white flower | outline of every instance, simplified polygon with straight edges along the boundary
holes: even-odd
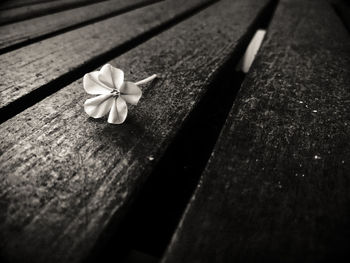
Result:
[[[93,98],[87,99],[84,104],[84,111],[90,116],[94,118],[101,118],[109,112],[108,119],[108,123],[115,124],[120,124],[125,121],[127,114],[127,106],[126,102],[133,105],[136,105],[141,97],[142,93],[138,85],[145,83],[155,78],[156,74],[146,79],[136,83],[124,81],[124,71],[107,64],[100,69],[102,70],[85,74],[83,81],[84,88],[87,93],[93,95],[100,95]]]

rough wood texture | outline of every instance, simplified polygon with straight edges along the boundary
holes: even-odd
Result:
[[[179,16],[189,10],[200,6],[212,0],[204,0],[183,1],[170,0],[158,3],[115,17],[59,35],[55,37],[27,46],[15,51],[4,54],[0,56],[0,64],[4,67],[0,74],[1,81],[0,86],[0,107],[2,107],[66,73],[71,71],[99,56],[127,42],[141,34],[151,30]]]
[[[212,78],[227,59],[235,50],[264,4],[262,1],[236,1],[226,0],[215,4],[194,16],[110,62],[126,71],[126,79],[135,81],[155,73],[159,74],[160,78],[143,89],[143,96],[138,106],[129,108],[129,115],[124,125],[108,125],[105,119],[97,120],[91,119],[84,113],[82,105],[87,96],[83,90],[81,79],[75,82],[11,119],[1,125],[0,188],[1,195],[0,218],[0,244],[2,254],[14,261],[19,261],[24,258],[38,262],[75,262],[80,260],[93,245],[113,214],[116,221],[120,220],[125,213],[130,202],[144,182],[175,134],[198,102],[206,92]]]
[[[56,12],[89,4],[99,1],[106,1],[104,0],[56,0],[58,1],[53,1],[35,4],[6,10],[0,12],[0,25],[11,23],[23,20]]]
[[[182,262],[348,262],[350,238],[350,92],[350,41],[348,34],[329,5],[319,1],[291,1],[280,2],[268,32],[268,37],[241,89],[207,167],[164,258],[163,263]]]
[[[143,3],[152,1],[142,0],[112,0],[82,7],[60,12],[53,14],[11,24],[0,27],[0,50],[7,47],[45,35],[51,34],[55,32],[92,21],[96,20],[98,18],[120,13],[124,10],[139,6]]]
[[[0,4],[0,10],[2,10],[19,7],[29,5],[35,4],[52,1],[59,1],[57,0],[3,0]]]

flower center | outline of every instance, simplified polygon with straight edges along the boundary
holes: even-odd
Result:
[[[119,97],[120,95],[120,91],[117,89],[113,89],[111,92],[112,96],[115,97]]]

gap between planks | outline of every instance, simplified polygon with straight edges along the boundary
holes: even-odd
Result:
[[[55,0],[57,1],[44,2],[31,5],[8,9],[6,10],[1,10],[0,15],[0,24],[1,26],[25,20],[36,17],[58,12],[65,10],[87,5],[93,4],[97,2],[107,1],[105,0]]]
[[[134,10],[163,0],[111,0],[93,4],[40,17],[0,27],[0,55],[29,45],[82,27]]]
[[[58,1],[56,0],[31,0],[27,1],[23,0],[8,0],[6,1],[2,1],[4,2],[0,4],[0,10],[4,10],[21,7],[30,5],[42,3],[50,1]]]
[[[124,53],[132,49],[148,40],[166,30],[187,19],[218,1],[213,1],[209,0],[201,4],[194,5],[190,8],[175,15],[175,17],[169,19],[160,24],[150,28],[136,36],[131,38],[108,51],[89,59],[84,63],[71,69],[65,73],[15,100],[8,104],[0,108],[0,124],[28,108],[34,105],[45,98],[53,94],[73,82],[83,77],[83,75],[106,63],[108,61],[119,56]]]
[[[236,3],[236,2],[223,1],[210,9],[204,11],[193,19],[180,24],[175,28],[163,33],[161,38],[154,38],[138,48],[132,50],[126,54],[118,58],[118,63],[121,63],[126,68],[130,68],[129,78],[134,70],[136,77],[150,72],[139,72],[143,67],[145,71],[155,72],[162,71],[165,67],[168,74],[152,87],[145,89],[144,97],[144,101],[129,118],[125,125],[118,127],[107,127],[102,121],[97,121],[87,120],[84,126],[82,124],[86,118],[80,112],[80,105],[75,103],[73,108],[69,110],[63,105],[58,105],[53,101],[58,98],[64,98],[69,93],[70,97],[64,99],[68,100],[74,93],[77,101],[82,99],[80,94],[84,93],[79,87],[81,87],[81,82],[75,83],[53,96],[48,98],[36,107],[32,107],[15,118],[2,126],[12,129],[12,123],[17,121],[19,124],[22,119],[24,123],[29,126],[37,121],[41,122],[33,127],[37,133],[39,128],[45,133],[38,137],[34,135],[34,141],[29,142],[30,138],[26,137],[22,143],[16,143],[17,146],[10,147],[13,155],[17,150],[26,150],[22,147],[23,143],[32,143],[36,150],[40,150],[51,149],[56,152],[51,153],[52,157],[63,157],[58,153],[60,147],[66,152],[71,148],[86,153],[89,147],[95,151],[94,155],[84,154],[86,166],[89,158],[92,161],[100,157],[102,162],[94,162],[101,167],[84,167],[94,169],[102,173],[109,174],[105,179],[98,189],[110,187],[103,192],[110,198],[104,199],[102,203],[95,203],[93,199],[89,201],[89,209],[90,217],[96,215],[93,220],[97,228],[101,228],[103,224],[97,224],[100,218],[102,206],[107,209],[113,200],[115,194],[120,197],[121,192],[118,190],[124,191],[115,183],[120,182],[125,186],[125,182],[138,183],[146,177],[150,168],[153,167],[152,163],[144,160],[150,154],[154,155],[154,160],[158,159],[167,143],[172,140],[174,132],[180,128],[183,120],[187,119],[185,112],[189,112],[193,108],[192,100],[198,100],[206,89],[209,79],[213,74],[213,69],[221,66],[224,61],[233,51],[240,42],[241,37],[247,32],[248,27],[251,32],[251,25],[259,11],[266,3],[257,3],[253,1]],[[65,233],[67,237],[60,235],[61,242],[56,241],[53,245],[55,253],[60,253],[56,251],[65,251],[64,256],[68,254],[67,249],[72,251],[71,246],[65,247],[63,241],[69,238],[69,234],[75,236],[79,234],[79,216],[75,215],[77,217]],[[121,164],[125,164],[124,158],[129,158],[139,168],[135,169],[130,163],[131,174],[123,170],[122,174],[108,168],[104,171],[106,163],[109,167],[117,165],[118,156],[123,152],[128,154],[121,159]],[[62,127],[63,136],[67,136],[65,140],[59,140],[59,145],[45,144],[45,141],[53,136],[57,136],[58,130],[52,125],[59,125],[57,127]],[[57,117],[54,108],[48,112],[44,111],[44,120],[34,114],[42,107],[52,106],[61,113]],[[210,40],[211,35],[215,41],[207,41],[204,43],[198,40],[198,33],[210,33],[208,40]],[[69,200],[79,200],[80,191],[73,191],[71,194],[68,188]],[[237,8],[231,10],[226,6],[237,7],[242,7],[247,11],[237,19]],[[69,172],[75,166],[67,167],[66,161],[76,162],[73,157],[66,160],[61,168]],[[90,185],[91,189],[84,187],[83,197],[95,188],[95,184],[91,181]],[[83,146],[80,146],[70,140],[70,133],[76,139],[82,140]],[[207,56],[198,56],[194,54],[191,47],[196,47],[196,51],[206,52]],[[121,216],[124,210],[119,206],[125,204],[118,201],[118,206],[113,212],[117,212]],[[94,126],[89,130],[100,138],[89,138],[92,134],[84,134],[88,132],[87,126]],[[223,11],[226,15],[219,19],[215,16],[215,11]],[[81,244],[88,246],[87,241],[74,246],[75,251],[81,251]],[[55,228],[50,231],[44,231],[50,236],[44,235],[45,239],[53,235],[52,231],[58,230],[55,224]],[[107,147],[102,152],[100,147],[95,147],[88,143],[93,143],[101,146],[101,143]],[[28,246],[34,247],[35,244],[28,242],[22,242],[28,251]],[[124,176],[129,181],[121,181],[113,175]],[[159,53],[154,56],[148,53],[149,49],[154,50]],[[176,40],[183,41],[183,51],[179,50],[179,42]],[[238,23],[226,23],[232,20],[232,17],[236,17]],[[60,160],[58,163],[51,159],[51,165],[60,165]],[[189,25],[196,29],[192,32],[187,31]],[[131,186],[125,190],[132,191],[136,186]],[[56,209],[55,203],[51,202],[51,209]],[[31,130],[25,130],[21,127],[20,133],[25,132],[29,132]],[[40,158],[34,157],[37,167]],[[213,58],[212,54],[218,54],[219,53],[220,57]],[[26,120],[27,116],[30,116],[36,120]],[[90,230],[88,234],[93,237],[94,231]],[[163,43],[168,46],[155,48]],[[76,184],[74,180],[73,186],[80,187],[80,183]],[[169,59],[158,59],[159,56],[164,56]],[[89,180],[94,180],[97,176],[90,176]],[[26,158],[22,153],[16,157]],[[174,37],[176,30],[181,35]],[[96,134],[96,129],[100,129],[101,134]],[[145,168],[139,167],[145,163],[148,165]],[[45,173],[43,166],[38,171]],[[27,229],[29,234],[34,228]],[[180,64],[178,60],[180,55],[182,59]],[[44,225],[47,230],[51,227],[44,224]],[[65,192],[66,188],[57,190]],[[18,169],[18,166],[13,166],[12,169]],[[210,27],[202,27],[207,23]],[[51,117],[58,119],[46,120]],[[119,143],[125,139],[125,143],[121,144]],[[35,235],[36,240],[41,235]],[[42,228],[35,229],[42,232]],[[143,60],[138,56],[142,54]],[[68,128],[64,123],[70,124]],[[50,164],[45,160],[45,165]],[[120,152],[116,157],[116,151]],[[85,171],[79,168],[81,173]],[[69,209],[69,215],[73,209]],[[125,196],[131,197],[130,193]],[[195,68],[192,64],[196,62]],[[182,99],[178,100],[180,94]],[[16,249],[16,256],[18,253],[18,249]],[[41,148],[37,143],[42,144]],[[212,52],[207,55],[207,51]],[[21,165],[26,165],[22,161]],[[45,222],[45,217],[41,217]],[[35,228],[35,224],[30,225]],[[47,254],[52,257],[55,255]],[[75,205],[70,202],[69,205]],[[98,210],[95,214],[96,207]],[[46,209],[45,214],[49,211]],[[62,245],[58,246],[57,242]],[[11,140],[15,140],[12,136]],[[8,160],[13,162],[13,159]],[[9,166],[4,165],[4,168]],[[23,241],[22,239],[16,242]],[[58,216],[62,214],[55,214]],[[77,115],[73,116],[72,113]],[[59,222],[65,224],[65,222]]]
[[[213,79],[208,90],[181,128],[160,160],[123,220],[116,231],[116,222],[111,221],[104,232],[108,233],[109,237],[102,236],[84,263],[90,263],[96,260],[102,260],[112,259],[117,262],[127,263],[132,261],[135,253],[147,255],[156,262],[161,258],[197,185],[201,175],[209,159],[239,90],[247,74],[241,71],[241,61],[249,45],[253,40],[253,35],[260,29],[267,29],[279,1],[271,1],[261,12],[246,35],[242,37],[237,48],[223,66],[219,70]]]
[[[214,258],[219,262],[254,262],[258,261],[269,262],[348,262],[349,226],[349,153],[349,75],[349,60],[346,54],[350,48],[348,34],[328,6],[319,1],[282,1],[270,27],[270,34],[252,71],[248,76],[237,99],[211,158],[193,197],[183,217],[163,262],[212,262]]]

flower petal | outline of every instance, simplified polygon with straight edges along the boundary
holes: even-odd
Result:
[[[124,72],[121,70],[110,65],[111,64],[106,64],[101,68],[99,76],[99,80],[109,87],[113,89],[116,88],[119,90],[123,83],[124,79]]]
[[[120,90],[121,95],[120,96],[127,102],[133,105],[136,105],[141,97],[142,96],[142,92],[141,90],[135,83],[131,82],[124,82]]]
[[[112,90],[113,89],[109,88],[103,83],[99,80],[98,75],[99,77],[99,72],[97,71],[89,73],[88,73],[84,75],[83,81],[83,85],[85,90],[88,94],[95,95],[107,94],[111,92]]]
[[[100,95],[96,97],[86,100],[84,104],[84,109],[86,113],[90,116],[94,118],[99,118],[107,114],[108,112],[111,108],[115,99],[113,97],[111,94],[103,94],[105,95]]]
[[[124,122],[127,116],[127,105],[125,101],[120,97],[118,97],[114,102],[110,111],[108,119],[108,123],[115,124],[120,124]]]

